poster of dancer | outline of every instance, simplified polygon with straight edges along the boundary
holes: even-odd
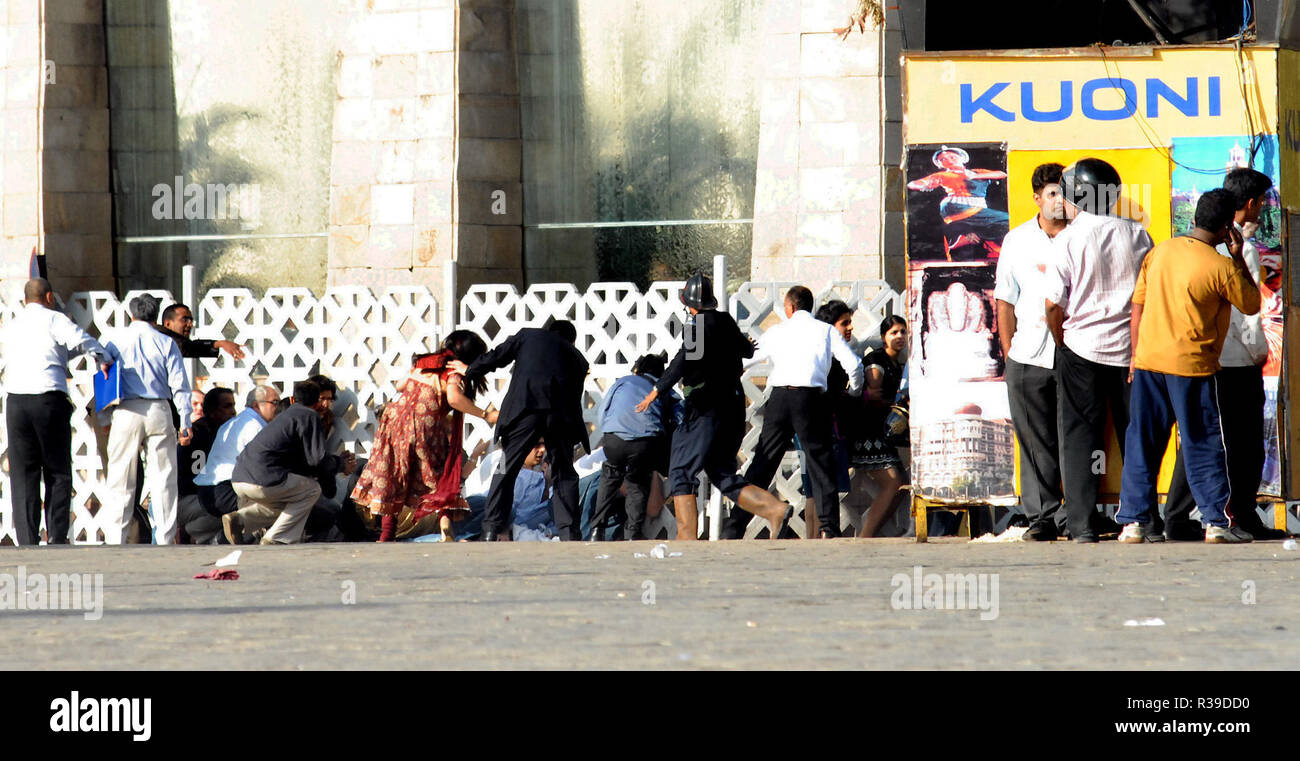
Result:
[[[911,262],[932,261],[964,262],[995,261],[999,255],[1002,241],[1009,228],[1007,196],[1007,153],[1005,144],[925,144],[908,146],[906,157],[906,213],[908,258]]]
[[[952,265],[936,263],[914,267],[911,272],[909,305],[911,310],[913,377],[921,379],[942,378],[953,381],[997,381],[1003,378],[1005,362],[997,336],[996,313],[993,297],[995,266],[991,264]]]

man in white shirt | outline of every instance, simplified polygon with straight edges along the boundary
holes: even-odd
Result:
[[[814,296],[808,288],[795,285],[785,295],[784,308],[787,320],[764,333],[752,358],[744,364],[750,366],[770,360],[774,365],[766,381],[770,394],[763,410],[763,425],[758,444],[743,479],[761,489],[769,488],[783,457],[796,434],[804,452],[818,514],[821,538],[839,537],[839,502],[831,423],[833,417],[827,392],[827,375],[833,361],[837,361],[849,377],[849,391],[856,393],[862,390],[864,373],[862,363],[835,328],[813,318]],[[724,537],[740,539],[751,516],[734,509],[724,527]]]
[[[1256,500],[1264,463],[1264,411],[1265,397],[1262,372],[1269,350],[1260,313],[1245,315],[1232,306],[1229,326],[1219,361],[1221,368],[1215,375],[1231,493],[1229,507],[1233,522],[1257,539],[1284,539],[1289,532],[1264,526],[1257,511]],[[1267,175],[1253,169],[1239,168],[1228,173],[1222,186],[1233,195],[1237,207],[1234,223],[1243,240],[1242,255],[1255,282],[1262,283],[1259,252],[1251,239],[1273,183]],[[1164,532],[1167,539],[1177,541],[1203,541],[1204,532],[1200,524],[1190,519],[1195,503],[1187,481],[1182,448],[1178,450],[1166,505]],[[1231,257],[1224,243],[1216,248],[1222,256]]]
[[[1063,247],[1055,268],[1049,268],[1045,304],[1047,322],[1057,346],[1054,362],[1058,382],[1061,467],[1068,530],[1074,542],[1097,542],[1096,508],[1101,476],[1105,469],[1122,466],[1097,460],[1105,454],[1105,425],[1108,411],[1118,432],[1128,427],[1129,378],[1131,366],[1130,320],[1132,295],[1143,260],[1153,245],[1151,238],[1137,221],[1111,215],[1122,187],[1118,173],[1105,161],[1086,157],[1071,165],[1061,175],[1067,216],[1073,220],[1064,234]]]
[[[108,473],[102,513],[105,517],[101,527],[107,544],[122,544],[131,519],[130,507],[135,492],[136,464],[142,444],[146,447],[151,517],[156,544],[175,544],[178,532],[176,467],[178,436],[168,403],[170,397],[180,417],[181,438],[188,441],[191,412],[189,393],[190,385],[177,343],[153,327],[159,312],[159,299],[147,294],[132,299],[128,306],[133,320],[128,327],[115,331],[104,345],[114,361],[120,362],[121,402],[113,408],[108,443]]]
[[[999,338],[1006,361],[1005,377],[1012,421],[1019,447],[1021,503],[1030,526],[1023,537],[1028,541],[1050,541],[1065,532],[1058,438],[1058,396],[1054,366],[1055,344],[1047,327],[1044,305],[1046,291],[1045,274],[1059,256],[1058,240],[1068,224],[1060,185],[1063,166],[1054,162],[1037,166],[1031,178],[1032,192],[1040,213],[1006,234],[997,265],[995,291]]]
[[[280,397],[279,391],[271,386],[257,386],[248,393],[244,410],[222,424],[217,432],[200,470],[193,478],[199,504],[206,514],[217,518],[238,509],[237,499],[230,482],[238,455],[244,448],[275,416]],[[216,534],[220,538],[221,527],[218,519]],[[187,525],[187,532],[193,533]]]
[[[31,279],[24,286],[24,305],[7,327],[4,337],[6,416],[11,501],[18,545],[39,545],[42,508],[40,484],[45,481],[45,520],[49,544],[68,544],[72,485],[70,417],[74,407],[67,394],[66,367],[70,357],[83,353],[92,354],[105,374],[112,362],[100,343],[57,310],[54,294],[47,279]]]

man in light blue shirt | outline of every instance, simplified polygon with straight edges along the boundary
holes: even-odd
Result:
[[[180,416],[180,438],[188,443],[191,411],[189,396],[190,383],[184,368],[179,347],[173,340],[152,327],[158,316],[160,299],[146,294],[132,299],[128,306],[133,320],[128,327],[114,331],[105,346],[111,358],[120,364],[121,400],[112,412],[108,444],[108,471],[101,527],[107,544],[123,544],[129,524],[137,472],[136,463],[142,445],[146,447],[150,507],[155,543],[175,544],[178,532],[176,464],[178,437],[167,401],[172,399]]]
[[[595,538],[603,536],[603,524],[613,510],[622,487],[626,484],[624,539],[631,540],[638,538],[645,515],[651,479],[656,472],[666,472],[668,468],[669,422],[674,429],[682,420],[682,406],[678,397],[671,393],[659,398],[642,413],[636,411],[637,404],[649,394],[663,374],[667,360],[666,354],[641,356],[632,367],[632,374],[622,377],[612,385],[602,401],[600,427],[603,434],[601,443],[607,458],[602,468],[595,511],[590,520]]]

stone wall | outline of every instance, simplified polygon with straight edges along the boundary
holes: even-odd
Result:
[[[902,200],[897,168],[901,161],[901,101],[897,59],[902,43],[895,32],[867,29],[866,34],[854,30],[842,41],[833,30],[845,26],[855,3],[844,0],[769,0],[763,28],[766,67],[763,76],[751,275],[754,280],[782,279],[815,282],[846,279],[883,278],[902,288]]]

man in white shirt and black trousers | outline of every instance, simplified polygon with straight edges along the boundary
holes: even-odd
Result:
[[[1097,543],[1101,517],[1095,511],[1103,469],[1122,468],[1122,463],[1099,462],[1105,451],[1104,431],[1108,408],[1118,434],[1122,455],[1129,414],[1131,344],[1130,335],[1131,298],[1143,261],[1153,244],[1149,235],[1138,222],[1113,215],[1122,186],[1120,176],[1110,164],[1097,158],[1084,158],[1069,166],[1061,176],[1067,217],[1071,218],[1055,268],[1047,268],[1046,320],[1058,348],[1054,359],[1059,395],[1059,431],[1063,487],[1068,530],[1074,542]]]
[[[864,374],[861,361],[833,326],[815,319],[811,313],[815,303],[813,293],[804,286],[793,286],[786,294],[783,307],[788,320],[764,333],[748,366],[771,360],[773,367],[766,380],[770,393],[763,411],[763,426],[755,452],[745,473],[745,480],[761,488],[769,488],[783,457],[796,434],[804,452],[818,515],[821,538],[839,537],[839,503],[835,460],[832,442],[832,412],[827,394],[827,375],[833,360],[838,361],[849,377],[849,393],[861,393]],[[733,510],[724,527],[724,538],[741,538],[750,516]]]
[[[67,394],[66,366],[70,357],[85,353],[92,354],[105,374],[112,364],[108,353],[100,343],[57,309],[54,294],[47,279],[31,279],[24,286],[24,306],[9,324],[4,337],[6,404],[9,469],[13,517],[19,545],[38,545],[42,505],[40,486],[43,477],[45,488],[45,518],[49,544],[68,544],[72,482],[70,416],[75,409]]]
[[[1215,375],[1231,493],[1229,508],[1234,522],[1257,539],[1285,539],[1290,533],[1265,526],[1258,516],[1256,501],[1265,458],[1264,417],[1265,396],[1262,370],[1270,352],[1259,313],[1247,316],[1232,306],[1229,325],[1219,362],[1221,368]],[[1262,283],[1258,248],[1250,241],[1273,182],[1267,175],[1253,169],[1239,168],[1227,173],[1223,187],[1233,195],[1237,208],[1233,223],[1243,239],[1242,256],[1255,282]],[[1204,529],[1190,517],[1195,503],[1188,484],[1181,446],[1178,451],[1166,505],[1164,536],[1172,541],[1203,541]],[[1229,256],[1225,243],[1217,248],[1221,255]]]
[[[1049,541],[1066,532],[1066,513],[1060,509],[1063,503],[1058,436],[1058,395],[1054,364],[1056,347],[1047,326],[1044,306],[1046,273],[1059,256],[1061,240],[1069,222],[1065,217],[1061,185],[1062,164],[1048,163],[1036,167],[1030,180],[1038,213],[1006,234],[997,264],[995,291],[998,332],[1006,362],[1006,383],[1012,422],[1019,445],[1021,484],[1020,502],[1030,525],[1023,538],[1028,541]]]

